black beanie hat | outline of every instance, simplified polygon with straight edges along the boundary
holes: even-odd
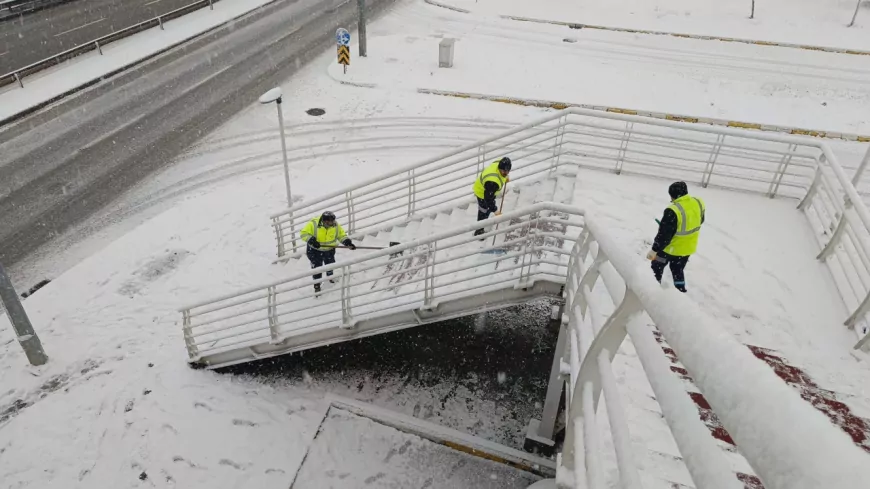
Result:
[[[688,194],[687,184],[682,181],[671,183],[668,189],[668,192],[672,200],[679,198]]]

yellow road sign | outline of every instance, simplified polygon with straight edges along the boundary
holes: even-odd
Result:
[[[346,66],[350,64],[350,55],[349,46],[343,45],[338,45],[338,63]]]

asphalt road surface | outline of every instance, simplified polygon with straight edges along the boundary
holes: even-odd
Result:
[[[164,167],[189,146],[254,101],[259,95],[295,73],[303,64],[333,45],[336,28],[355,24],[357,3],[340,0],[285,0],[268,5],[222,29],[218,29],[187,44],[0,129],[0,259],[8,268],[64,231],[93,214],[152,173]],[[370,0],[367,9],[371,19],[391,4],[392,0]]]
[[[71,1],[0,22],[0,76],[95,39],[190,4],[196,0],[71,0]]]

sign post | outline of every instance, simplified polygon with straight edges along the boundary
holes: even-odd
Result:
[[[347,67],[350,63],[350,53],[349,46],[351,38],[350,34],[345,28],[339,28],[336,32],[337,51],[338,63],[342,65],[345,75],[347,70]]]

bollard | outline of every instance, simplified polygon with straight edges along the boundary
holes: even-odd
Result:
[[[449,68],[453,67],[454,49],[455,39],[449,38],[443,38],[439,44],[439,67],[444,68]]]

